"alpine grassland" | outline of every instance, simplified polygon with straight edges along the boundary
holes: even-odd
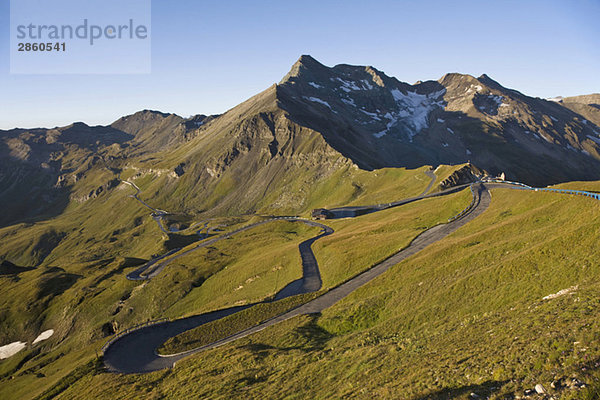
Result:
[[[102,395],[117,398],[197,397],[202,398],[332,398],[472,398],[471,394],[496,399],[530,390],[538,383],[558,399],[595,399],[600,352],[595,345],[600,337],[598,309],[600,296],[598,256],[598,202],[584,197],[494,188],[490,208],[476,219],[418,254],[402,262],[321,314],[297,317],[222,347],[200,353],[179,362],[175,369],[140,375],[116,375],[91,371],[64,391],[61,398],[92,397]],[[433,209],[443,209],[434,201],[451,202],[450,198],[440,198],[429,203],[420,202],[386,211],[399,213],[394,220],[401,224],[401,213],[419,215]],[[353,220],[335,222],[341,225],[354,223],[361,218],[381,218],[376,213]],[[586,387],[574,388],[573,379],[587,383]],[[336,235],[345,229],[337,226]]]

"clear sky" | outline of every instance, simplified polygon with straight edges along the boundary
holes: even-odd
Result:
[[[152,73],[142,75],[10,75],[9,70],[9,0],[0,0],[0,128],[66,125],[74,121],[83,121],[89,124],[107,124],[122,116],[143,109],[153,109],[183,115],[221,113],[279,81],[301,54],[310,54],[325,65],[332,66],[339,63],[370,65],[405,82],[440,78],[445,72],[460,72],[478,76],[485,73],[502,84],[532,96],[544,97],[563,96],[600,92],[600,0],[594,0],[437,0],[361,1],[349,0],[257,1],[152,0]]]

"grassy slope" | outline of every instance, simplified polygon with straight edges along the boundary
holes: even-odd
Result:
[[[460,164],[456,165],[442,165],[438,166],[435,170],[436,179],[429,193],[431,193],[439,191],[439,184],[446,179],[455,172],[467,164]]]
[[[447,219],[461,210],[470,200],[470,192],[466,190],[444,198],[435,198],[380,212],[352,219],[325,221],[336,230],[332,235],[322,238],[312,246],[320,266],[324,290],[334,287],[376,264],[409,244],[414,237],[424,230]],[[205,334],[212,339],[225,337],[235,332],[226,320],[184,333],[166,343],[164,353],[184,351],[208,343]],[[245,311],[246,325],[248,327],[276,315],[276,310],[285,310],[286,306],[274,305],[260,305],[261,311]],[[208,285],[204,288],[198,294],[213,297],[220,292],[218,287]],[[255,300],[263,299],[265,293],[274,294],[268,292],[270,285],[258,284],[255,290],[262,291],[263,295]],[[229,281],[216,273],[212,282],[221,285]],[[239,276],[240,267],[229,269],[236,272],[237,281],[242,283],[245,275]],[[206,299],[206,309],[216,308],[215,303]],[[269,249],[263,242],[256,250],[259,253]],[[197,309],[197,307],[177,304],[184,309]],[[264,282],[268,282],[268,276],[259,278]],[[237,241],[232,241],[235,247],[241,243]],[[238,316],[229,320],[238,321]],[[238,297],[229,295],[230,300]],[[237,322],[232,322],[237,326],[242,326]],[[181,303],[186,303],[190,296]],[[265,266],[276,265],[272,263]],[[246,242],[242,239],[241,244]]]
[[[173,262],[162,273],[145,284],[137,297],[131,301],[132,306],[145,307],[154,309],[154,313],[169,317],[174,317],[202,312],[250,302],[261,301],[270,296],[290,282],[300,277],[302,273],[301,260],[297,249],[300,242],[316,235],[319,229],[302,224],[283,221],[277,221],[241,233],[229,239],[222,240],[209,247],[200,249]]]
[[[505,392],[519,391],[541,381],[548,389],[551,379],[574,374],[590,381],[586,375],[600,358],[600,321],[596,310],[600,294],[598,256],[598,204],[589,199],[551,194],[501,190],[494,190],[492,204],[485,214],[421,254],[411,258],[318,316],[306,316],[289,321],[228,346],[180,362],[175,370],[137,376],[89,375],[68,390],[63,398],[103,394],[115,398],[202,397],[219,398],[246,397],[316,398],[341,397],[375,398],[466,397],[472,392],[483,394],[495,387],[493,399]],[[543,297],[578,284],[575,293],[545,301]],[[584,392],[560,392],[562,398],[586,398]]]
[[[369,172],[352,168],[338,171],[324,183],[319,186],[309,199],[307,209],[319,207],[326,207],[331,208],[341,206],[364,205],[376,204],[389,202],[413,196],[422,192],[430,182],[430,178],[423,173],[429,169],[428,165],[414,170],[409,170],[402,168],[385,168]]]
[[[171,338],[161,345],[157,350],[159,354],[174,354],[207,345],[221,339],[225,338],[282,314],[317,297],[321,292],[312,292],[293,296],[273,302],[260,303],[252,307],[218,320],[210,322]]]
[[[288,172],[288,179],[279,180],[269,187],[270,192],[258,203],[256,209],[258,213],[284,215],[308,215],[313,208],[324,207],[328,208],[351,205],[366,205],[390,202],[419,194],[426,188],[431,179],[423,174],[430,166],[426,166],[413,170],[398,168],[388,168],[372,171],[364,171],[348,165],[343,165],[326,176],[315,178],[313,170],[297,170],[293,175]],[[234,194],[239,183],[229,173],[225,174],[214,188],[206,188],[211,194],[209,198],[198,204],[193,204],[191,210],[186,203],[192,203],[195,195],[194,188],[186,183],[178,186],[174,193],[171,189],[175,183],[172,178],[164,175],[160,176],[150,173],[144,177],[132,180],[142,189],[141,199],[150,199],[156,207],[178,212],[200,212],[217,204],[222,199]]]
[[[16,276],[0,276],[3,292],[0,301],[2,317],[2,342],[7,343],[17,340],[33,340],[43,329],[55,329],[55,335],[40,346],[29,348],[0,364],[0,396],[25,397],[27,393],[34,394],[53,384],[75,366],[84,364],[105,339],[101,328],[108,323],[119,329],[165,315],[175,317],[222,307],[242,302],[262,300],[300,275],[300,264],[297,249],[298,242],[314,235],[317,230],[301,224],[277,223],[244,233],[232,240],[227,240],[168,267],[160,276],[148,283],[130,282],[123,278],[126,274],[153,254],[165,252],[165,238],[148,214],[148,210],[128,196],[134,192],[130,186],[122,186],[81,204],[71,203],[63,215],[50,220],[18,225],[1,229],[0,254],[22,266],[39,266]],[[369,173],[359,170],[351,176],[363,177],[369,190],[385,192],[393,199],[420,193],[427,183],[422,171],[388,170]],[[248,217],[212,220],[211,226],[222,224],[226,230],[254,220]],[[149,175],[140,184],[143,190],[156,184]],[[53,233],[54,242],[38,239],[47,232]],[[142,198],[148,198],[151,205],[158,206],[147,192],[143,191]],[[328,188],[321,188],[319,199],[326,198]],[[349,178],[344,175],[338,187],[344,188]],[[48,248],[36,246],[37,241],[49,243]],[[264,262],[248,263],[256,255]],[[239,253],[238,248],[247,249],[247,253]],[[7,385],[10,376],[16,377]]]
[[[448,221],[446,220],[461,211],[471,201],[471,195],[468,190],[464,190],[459,193],[439,198],[427,199],[356,218],[326,221],[335,230],[334,234],[321,239],[313,245],[315,255],[319,261],[324,288],[332,288],[376,264],[409,244],[411,240],[421,232],[439,223]]]
[[[287,222],[276,222],[268,229],[240,234],[241,245],[247,244],[244,240],[271,243],[275,251],[262,254],[257,264],[246,265],[244,257],[252,253],[252,247],[240,257],[229,257],[230,268],[220,271],[223,264],[210,259],[197,258],[199,265],[186,265],[184,260],[166,268],[161,275],[149,282],[131,282],[124,278],[131,269],[132,260],[120,258],[104,260],[102,265],[92,262],[71,264],[65,272],[53,272],[52,279],[46,285],[43,276],[49,268],[43,267],[20,274],[19,278],[0,277],[3,285],[2,308],[4,319],[19,322],[8,325],[13,331],[3,331],[7,342],[15,340],[33,340],[42,329],[55,329],[55,335],[40,346],[30,346],[13,358],[0,362],[0,397],[25,398],[54,383],[75,365],[85,363],[104,342],[101,326],[108,321],[119,327],[131,326],[144,321],[164,316],[178,316],[199,311],[191,307],[211,309],[237,301],[241,294],[229,288],[250,274],[254,277],[271,272],[270,257],[280,256],[280,265],[284,270],[277,278],[281,288],[300,272],[300,261],[297,252],[297,243],[313,235],[317,229]],[[210,285],[216,294],[211,298],[200,295],[206,291],[200,283],[209,279],[214,272],[220,274],[220,285]],[[256,284],[262,300],[274,286],[262,287],[273,282],[277,273],[273,272],[268,279],[256,279]],[[235,245],[225,240],[220,250],[232,252]],[[36,319],[31,318],[34,312],[40,314]],[[10,375],[16,378],[8,383]],[[252,296],[254,289],[245,295]],[[211,301],[212,306],[202,303]],[[23,331],[32,333],[23,335]]]

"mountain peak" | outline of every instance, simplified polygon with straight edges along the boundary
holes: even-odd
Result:
[[[165,118],[173,114],[169,113],[165,113],[160,111],[147,109],[145,109],[132,114],[133,115],[146,115],[159,116]]]
[[[323,65],[310,55],[301,55],[295,64],[299,64],[304,65],[308,67],[316,65],[320,66],[324,66]]]
[[[175,114],[165,113],[158,111],[154,110],[144,109],[145,110],[138,111],[132,114],[126,115],[113,122],[111,126],[119,123],[136,121],[145,120],[155,120],[168,118],[170,116],[176,116]]]
[[[478,78],[476,79],[480,82],[490,87],[497,88],[503,88],[499,83],[491,78],[486,74],[484,73]]]
[[[458,84],[460,82],[474,83],[478,80],[471,75],[454,72],[450,73],[446,73],[437,81],[444,86],[448,86],[454,83]]]
[[[281,81],[280,84],[288,81],[292,78],[301,76],[302,75],[306,75],[310,77],[315,74],[317,74],[321,71],[327,70],[328,68],[309,55],[302,55],[293,65],[291,69]]]

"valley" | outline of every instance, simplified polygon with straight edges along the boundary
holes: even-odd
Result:
[[[120,118],[106,127],[74,123],[66,127],[0,130],[0,204],[5,211],[0,219],[0,346],[8,345],[0,363],[0,398],[30,399],[111,398],[516,398],[542,384],[546,393],[533,393],[530,398],[593,399],[600,391],[598,252],[600,179],[600,131],[596,95],[543,100],[506,88],[489,77],[449,73],[438,80],[406,84],[370,66],[337,65],[329,68],[308,55],[301,56],[281,81],[222,114],[185,117],[147,110]]]

